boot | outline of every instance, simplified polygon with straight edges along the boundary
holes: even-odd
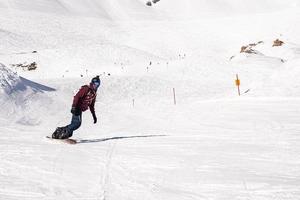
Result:
[[[53,134],[52,133],[52,138],[55,139],[59,139],[59,135],[61,134],[62,128],[63,127],[57,127]]]
[[[67,139],[72,136],[72,133],[65,127],[64,127],[60,130],[60,134],[58,136],[59,139]]]
[[[71,132],[65,127],[57,127],[55,131],[52,135],[52,138],[57,139],[67,139],[72,136],[72,132]]]

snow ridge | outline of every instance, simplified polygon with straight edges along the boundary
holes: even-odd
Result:
[[[8,68],[4,65],[0,63],[0,93],[11,94],[14,89],[21,81],[19,77],[16,72],[14,72],[10,69]]]

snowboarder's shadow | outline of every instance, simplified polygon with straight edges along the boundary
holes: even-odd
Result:
[[[111,140],[129,139],[134,138],[140,138],[157,137],[163,137],[168,135],[142,135],[140,136],[127,136],[113,137],[109,138],[95,139],[89,139],[77,140],[77,143],[92,143],[103,142]]]

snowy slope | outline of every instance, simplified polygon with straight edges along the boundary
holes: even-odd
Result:
[[[300,12],[298,0],[243,0],[162,0],[149,7],[144,0],[34,0],[30,1],[12,0],[0,0],[0,64],[0,136],[0,199],[16,200],[51,199],[113,199],[160,199],[169,200],[206,199],[217,200],[226,199],[295,200],[300,198],[300,147],[299,125],[300,81],[299,77],[300,53]],[[89,111],[83,114],[83,125],[73,136],[79,143],[73,146],[49,141],[45,137],[53,132],[56,127],[66,125],[71,119],[70,109],[73,96],[83,84],[87,84],[94,75],[100,75],[102,83],[98,93],[96,108],[98,123],[94,124]],[[264,41],[253,48],[257,54],[239,53],[242,45]],[[29,71],[16,65],[37,62],[37,69]],[[240,77],[242,96],[238,96],[234,81],[237,73]],[[284,41],[284,46],[271,47],[276,38]],[[173,88],[176,92],[176,105],[174,105]]]
[[[138,0],[125,0],[121,1],[115,0],[104,0],[100,1],[94,0],[78,0],[74,1],[66,0],[34,0],[29,2],[16,0],[4,0],[0,2],[0,8],[4,8],[12,12],[23,11],[32,11],[46,13],[50,13],[64,15],[72,15],[76,16],[78,15],[82,16],[97,17],[105,19],[124,19],[137,18],[144,16],[151,15],[151,10],[146,7],[145,4]]]
[[[274,12],[294,7],[299,5],[299,1],[295,0],[282,1],[280,0],[266,0],[262,1],[258,0],[242,0],[244,1],[236,0],[213,0],[215,1],[207,0],[187,0],[183,1],[179,0],[162,0],[155,5],[155,6],[163,12],[169,13],[169,14],[178,18],[184,19],[188,18],[193,19],[201,17],[212,17],[221,16],[242,15],[252,13],[263,13]]]
[[[196,18],[208,15],[211,17],[215,15],[223,15],[253,13],[259,13],[272,12],[289,8],[299,6],[299,1],[295,0],[288,0],[284,1],[278,0],[266,0],[262,1],[258,0],[246,0],[242,1],[236,0],[225,0],[221,1],[217,0],[212,1],[206,0],[188,0],[184,1],[180,0],[162,0],[150,7],[146,6],[146,0],[104,0],[100,1],[96,0],[78,0],[74,1],[66,0],[33,0],[29,2],[28,1],[14,0],[2,0],[0,3],[0,7],[10,11],[12,14],[18,10],[23,11],[32,11],[57,14],[89,16],[97,17],[105,19],[122,20],[126,20],[131,19],[135,20],[148,19],[159,19],[184,18]]]

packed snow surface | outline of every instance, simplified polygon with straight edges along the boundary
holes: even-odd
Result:
[[[37,199],[74,200],[82,199],[100,200],[140,199],[187,200],[193,199],[226,200],[300,200],[300,48],[300,2],[295,0],[161,0],[149,7],[146,0],[0,0],[0,200],[33,200]],[[75,146],[47,139],[57,127],[67,125],[71,119],[70,111],[73,97],[81,86],[89,83],[94,75],[100,75],[101,81],[96,104],[97,124],[93,124],[92,116],[88,111],[83,114],[82,127],[71,137],[79,142]],[[235,84],[236,74],[240,79],[240,97]],[[276,39],[283,41],[282,46],[273,46]],[[34,62],[38,65],[33,71],[27,67]],[[240,52],[242,46],[246,46],[250,53]]]

